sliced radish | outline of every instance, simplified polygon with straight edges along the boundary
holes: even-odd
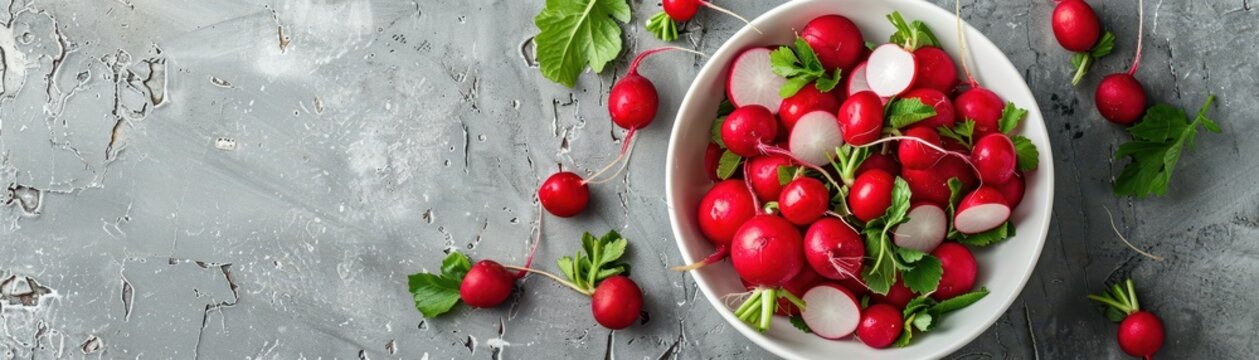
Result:
[[[810,288],[802,297],[806,305],[805,310],[801,313],[803,319],[815,335],[828,339],[838,339],[852,334],[858,326],[861,316],[861,311],[857,299],[848,290],[841,286],[827,283]]]
[[[771,50],[766,48],[753,48],[744,51],[736,58],[731,67],[726,85],[730,101],[737,107],[749,105],[762,105],[773,113],[777,112],[783,100],[779,93],[781,87],[788,80],[772,72],[770,55]]]
[[[909,221],[899,225],[892,231],[895,244],[900,247],[911,249],[926,253],[933,251],[939,244],[943,242],[947,234],[948,218],[944,210],[936,204],[924,202],[914,205],[907,214]]]
[[[964,197],[960,203],[954,221],[954,225],[957,230],[965,234],[978,234],[995,228],[1006,222],[1010,216],[1011,210],[1000,191],[990,186],[984,185]]]
[[[871,90],[881,97],[889,97],[898,95],[906,91],[912,86],[917,74],[917,66],[913,54],[898,45],[892,44],[884,44],[873,51],[868,59],[866,73],[866,79]]]
[[[790,151],[798,158],[814,165],[821,166],[829,163],[828,154],[838,147],[843,145],[842,134],[836,116],[830,112],[824,111],[813,111],[802,116],[796,123],[791,133],[788,146]]]
[[[854,67],[850,74],[847,75],[848,80],[847,85],[847,96],[852,96],[852,95],[862,91],[870,91],[871,89],[867,80],[867,63],[864,62]]]

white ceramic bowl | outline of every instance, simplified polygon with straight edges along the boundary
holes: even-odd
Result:
[[[991,293],[976,304],[951,314],[932,333],[915,335],[912,344],[904,348],[871,349],[852,337],[837,341],[826,340],[794,329],[784,317],[776,317],[768,332],[759,333],[739,321],[720,299],[722,295],[745,291],[728,261],[708,266],[692,273],[700,289],[712,305],[731,325],[753,342],[770,352],[789,359],[926,359],[946,356],[970,342],[997,320],[1017,297],[1033,271],[1045,241],[1051,214],[1053,195],[1053,161],[1047,133],[1038,105],[1020,73],[997,47],[973,27],[965,26],[971,67],[979,83],[1030,112],[1019,132],[1031,139],[1040,151],[1040,168],[1028,175],[1025,198],[1012,217],[1017,226],[1017,236],[995,246],[974,250],[980,269],[976,287],[986,287]],[[676,118],[668,150],[666,191],[673,230],[684,262],[700,260],[715,249],[701,234],[696,223],[698,203],[712,183],[703,172],[705,148],[709,142],[709,130],[725,88],[725,76],[729,63],[743,49],[758,46],[789,44],[794,38],[794,33],[816,16],[838,14],[848,17],[860,27],[866,40],[884,43],[894,30],[884,17],[893,11],[900,11],[907,20],[922,20],[933,29],[945,49],[961,65],[953,13],[921,0],[796,0],[779,6],[751,21],[765,34],[760,34],[746,27],[732,36],[712,56],[698,74],[687,93]]]

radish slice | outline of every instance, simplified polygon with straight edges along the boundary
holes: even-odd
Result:
[[[737,107],[752,105],[762,105],[776,114],[783,100],[779,93],[780,89],[787,80],[783,77],[773,73],[770,56],[771,50],[766,48],[752,48],[745,51],[738,56],[733,63],[726,84],[731,103]]]
[[[871,90],[867,80],[867,63],[863,62],[855,67],[853,69],[847,76],[848,80],[847,85],[847,96],[852,96],[852,95],[862,91],[869,91]]]
[[[960,203],[954,221],[955,228],[960,232],[966,234],[978,234],[995,228],[1006,222],[1010,216],[1011,210],[1000,191],[990,186],[984,185],[964,197]]]
[[[828,154],[836,148],[843,145],[842,134],[836,116],[829,112],[823,111],[813,111],[802,116],[795,125],[790,136],[788,146],[790,151],[798,158],[814,165],[821,166],[829,163]]]
[[[868,59],[866,73],[866,79],[871,90],[881,97],[889,97],[898,95],[908,90],[913,83],[917,75],[917,66],[913,54],[894,44],[884,44],[873,51]]]
[[[839,285],[827,283],[810,288],[801,298],[806,304],[805,310],[801,314],[802,318],[815,335],[828,339],[838,339],[852,334],[858,326],[862,314],[856,298],[846,289]]]
[[[913,206],[907,214],[909,221],[899,225],[893,230],[894,241],[897,246],[915,250],[926,253],[933,251],[939,244],[943,242],[947,234],[948,218],[944,210],[940,207],[932,203],[921,203]]]

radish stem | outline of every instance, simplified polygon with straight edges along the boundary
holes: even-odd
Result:
[[[1135,56],[1128,72],[1128,75],[1133,75],[1138,69],[1142,53],[1143,41],[1143,25],[1144,21],[1143,10],[1143,0],[1138,0],[1139,9],[1138,10],[1139,17],[1138,28],[1138,38]]]
[[[729,247],[726,245],[720,245],[716,250],[716,251],[707,257],[699,261],[687,265],[671,267],[671,270],[681,272],[691,271],[713,263],[719,262],[729,255]]]
[[[587,296],[591,296],[592,292],[585,290],[570,282],[546,271],[538,270],[530,268],[507,265],[503,265],[504,268],[520,271],[524,271],[545,276],[562,284],[578,292]]]
[[[707,58],[707,54],[694,50],[680,47],[666,46],[667,47],[662,47],[646,50],[637,55],[630,65],[627,71],[628,74],[637,74],[637,68],[644,59],[652,54],[665,51],[676,50],[687,52]]]
[[[967,77],[969,83],[972,88],[977,88],[979,87],[977,82],[969,69],[967,59],[967,47],[966,38],[963,32],[964,31],[960,14],[960,0],[955,0],[955,9],[956,25],[960,48],[960,55],[962,62],[962,66]]]
[[[768,329],[777,305],[777,290],[771,288],[762,292],[761,301],[761,312],[758,327],[759,332],[763,332]]]

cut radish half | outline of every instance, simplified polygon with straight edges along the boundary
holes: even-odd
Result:
[[[978,234],[996,228],[1007,221],[1011,212],[1010,208],[1000,191],[990,186],[984,185],[964,197],[960,203],[954,221],[955,228],[960,232],[966,234]]]
[[[847,85],[847,96],[852,96],[852,95],[862,91],[871,91],[867,79],[867,63],[863,62],[855,67],[847,76],[848,80]]]
[[[915,250],[925,253],[931,253],[939,244],[943,242],[947,234],[948,218],[944,210],[940,207],[932,203],[920,203],[913,206],[907,214],[909,221],[899,225],[893,230],[894,241],[897,246]]]
[[[861,311],[856,298],[846,289],[839,285],[827,283],[810,288],[801,298],[806,304],[805,310],[801,314],[802,318],[815,335],[832,340],[842,338],[851,334],[856,330],[860,321]]]
[[[837,147],[844,145],[842,135],[837,118],[834,114],[826,111],[813,111],[802,116],[795,125],[790,136],[788,146],[790,151],[799,159],[818,166],[827,165],[830,160],[827,155]]]
[[[783,77],[773,73],[770,56],[771,50],[766,48],[753,48],[744,51],[734,60],[726,83],[727,93],[732,104],[738,107],[750,105],[761,105],[776,114],[783,100],[779,93],[780,89],[787,80]]]
[[[869,57],[866,72],[866,79],[870,89],[881,97],[889,97],[898,95],[908,90],[912,85],[917,75],[917,66],[913,54],[897,45],[893,44],[885,44],[876,48]]]

